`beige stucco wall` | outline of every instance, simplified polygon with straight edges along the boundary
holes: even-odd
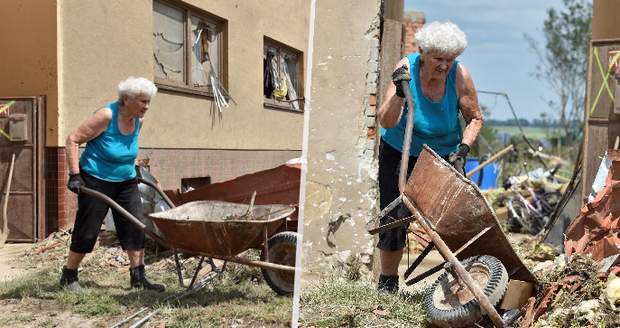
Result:
[[[186,3],[226,20],[227,47],[223,50],[228,59],[228,91],[239,105],[224,109],[221,120],[216,118],[213,125],[210,109],[212,99],[162,90],[153,100],[141,134],[140,147],[147,148],[285,149],[302,150],[303,113],[265,108],[263,104],[263,37],[268,37],[303,52],[306,59],[308,52],[310,1],[271,1],[269,6],[260,1],[191,0]],[[59,0],[59,56],[60,110],[59,114],[61,142],[64,146],[64,138],[99,106],[116,100],[116,89],[118,82],[131,75],[153,79],[152,28],[152,1],[100,0]]]
[[[47,0],[1,0],[0,5],[0,12],[3,16],[0,20],[0,97],[47,95],[47,122],[46,137],[48,146],[54,146],[56,139],[57,104],[58,94],[56,79],[57,74],[56,19],[56,8],[55,1]]]

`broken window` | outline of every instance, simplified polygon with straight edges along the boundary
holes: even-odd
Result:
[[[217,92],[224,88],[221,84],[222,77],[221,54],[222,23],[204,14],[166,2],[153,1],[153,47],[155,79],[158,84],[174,88],[179,88],[205,92],[215,97]]]
[[[272,41],[266,41],[264,47],[263,60],[264,58],[263,83],[264,91],[265,103],[269,105],[274,105],[278,107],[285,107],[297,110],[301,110],[303,99],[300,93],[300,63],[301,53],[292,49]]]

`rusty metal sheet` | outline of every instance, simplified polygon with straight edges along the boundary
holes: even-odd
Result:
[[[301,164],[286,164],[274,168],[245,175],[229,180],[223,182],[215,183],[184,193],[178,191],[164,191],[176,206],[199,200],[219,200],[228,202],[249,204],[253,194],[256,190],[256,196],[254,204],[258,205],[277,204],[294,204],[298,209],[301,174]],[[297,231],[298,210],[289,216],[291,220],[287,222],[288,230]]]
[[[474,183],[457,173],[455,169],[425,145],[407,183],[404,193],[413,201],[418,209],[429,221],[429,225],[433,227],[452,252],[456,252],[462,246],[466,244],[480,232],[486,228],[491,229],[458,254],[457,258],[461,260],[474,255],[490,255],[496,257],[503,263],[512,279],[538,283],[537,279],[522,262],[501,229],[499,222],[486,199]]]

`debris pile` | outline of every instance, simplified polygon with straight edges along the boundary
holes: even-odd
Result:
[[[591,201],[587,203],[566,231],[565,245],[565,253],[555,257],[553,263],[546,263],[538,273],[542,282],[540,293],[535,297],[530,298],[525,310],[525,317],[514,327],[620,327],[620,280],[617,276],[620,272],[620,252],[617,231],[620,220],[620,152],[609,152],[611,161],[605,185]],[[546,252],[540,252],[541,246],[537,245],[534,237],[529,243],[525,243],[521,249],[522,256],[527,260],[533,254],[540,255]]]

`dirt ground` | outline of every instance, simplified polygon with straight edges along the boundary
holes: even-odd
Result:
[[[32,244],[24,243],[6,243],[0,251],[0,282],[4,282],[9,281],[15,277],[25,272],[25,270],[18,268],[14,266],[9,263],[12,259],[16,258],[20,253],[32,247]]]
[[[0,251],[0,282],[7,282],[25,273],[25,269],[19,268],[12,264],[13,260],[25,251],[34,247],[34,244],[26,243],[6,243]],[[96,320],[91,319],[78,315],[72,314],[71,311],[62,311],[57,313],[58,323],[55,327],[62,328],[91,327],[96,324]],[[2,313],[14,313],[19,311],[20,303],[10,300],[0,302],[0,320],[2,317]],[[33,320],[33,324],[21,324],[18,326],[26,328],[38,327],[37,320]],[[40,314],[35,313],[31,313],[33,317],[40,319]],[[41,314],[50,310],[51,309],[41,309]],[[60,279],[60,272],[58,277],[50,277],[50,279]],[[4,327],[1,323],[0,327]]]

